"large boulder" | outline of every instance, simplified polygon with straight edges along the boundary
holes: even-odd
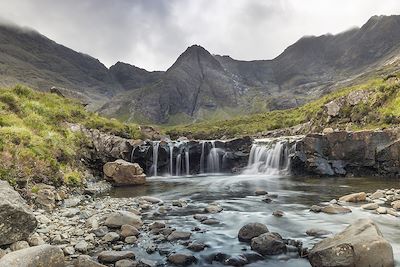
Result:
[[[131,163],[121,159],[120,159],[113,162],[109,162],[104,165],[103,169],[106,179],[116,186],[131,185],[141,185],[146,183],[146,176],[143,172],[143,169],[136,163]]]
[[[109,227],[112,228],[119,228],[124,225],[130,225],[135,227],[136,228],[140,228],[143,224],[141,217],[131,212],[125,211],[117,211],[107,217],[104,224]]]
[[[63,251],[58,247],[45,244],[16,251],[9,253],[0,259],[0,267],[39,267],[43,266],[60,267],[65,267],[64,256]]]
[[[393,251],[391,246],[383,237],[380,231],[373,221],[366,219],[360,219],[355,222],[346,228],[340,233],[330,238],[327,238],[317,243],[309,252],[309,259],[312,266],[317,267],[331,266],[340,267],[363,267],[367,266],[394,267],[394,262]]]
[[[287,248],[285,243],[283,239],[278,234],[272,233],[265,233],[261,235],[252,239],[251,242],[251,249],[263,255],[276,255],[281,254],[286,252]]]
[[[37,226],[37,221],[35,217],[32,212],[21,197],[8,183],[4,181],[0,181],[0,246],[10,244],[15,242],[21,240],[27,239]]]
[[[250,242],[252,238],[259,236],[262,234],[269,232],[269,231],[266,225],[261,223],[249,223],[245,225],[239,230],[238,237],[238,239],[243,242]]]
[[[366,201],[366,193],[364,192],[358,192],[360,193],[355,193],[347,195],[340,197],[339,201],[348,202],[362,202]]]

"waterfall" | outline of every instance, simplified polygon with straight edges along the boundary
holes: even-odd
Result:
[[[185,166],[186,171],[186,175],[190,175],[190,164],[189,153],[188,149],[185,149],[185,158],[186,168]]]
[[[134,162],[134,155],[135,149],[139,146],[135,146],[135,148],[134,146],[131,153],[130,162]]]
[[[181,154],[178,154],[176,160],[176,176],[180,176],[181,174]]]
[[[153,163],[151,167],[151,168],[153,175],[153,176],[157,176],[158,162],[158,153],[160,142],[154,141],[153,144]]]
[[[201,141],[201,146],[202,146],[201,150],[200,165],[200,172],[201,174],[204,173],[204,163],[205,157],[204,159],[205,147],[206,141]]]
[[[210,173],[216,173],[220,172],[220,157],[219,155],[222,151],[222,149],[220,149],[216,148],[215,143],[215,141],[210,141],[212,147],[207,157],[207,171]]]
[[[174,144],[173,142],[169,142],[168,144],[169,148],[169,172],[172,177],[173,175],[173,154]]]
[[[287,174],[290,166],[290,162],[289,151],[291,147],[291,141],[287,138],[277,138],[275,139],[262,139],[256,140],[253,144],[251,149],[247,169],[243,172],[246,174],[264,174],[268,175]]]

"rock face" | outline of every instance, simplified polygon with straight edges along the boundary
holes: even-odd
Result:
[[[350,132],[342,131],[323,134],[308,134],[296,143],[296,150],[291,157],[291,170],[293,174],[303,174],[307,173],[312,174],[336,176],[342,176],[347,174],[362,175],[398,175],[400,172],[400,151],[396,140],[400,139],[400,128],[379,131],[368,131]]]
[[[107,180],[111,182],[114,186],[135,185],[141,185],[146,183],[146,176],[143,172],[143,169],[136,163],[131,163],[120,159],[113,162],[109,162],[104,165],[103,170]]]
[[[360,267],[369,266],[392,267],[394,266],[393,250],[391,246],[383,237],[377,226],[370,220],[365,219],[360,219],[349,226],[340,233],[331,238],[327,238],[321,241],[314,246],[309,253],[309,259],[312,266],[317,267],[329,266],[344,267]]]
[[[35,217],[18,193],[5,181],[0,181],[0,246],[10,244],[20,240],[27,239],[29,236],[35,229],[37,225],[37,222]]]
[[[56,246],[46,245],[37,246],[23,249],[9,253],[0,259],[0,267],[20,267],[22,266],[27,267],[42,266],[61,267],[65,267],[64,259],[64,255],[62,250]]]

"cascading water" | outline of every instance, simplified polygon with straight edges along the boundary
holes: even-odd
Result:
[[[211,145],[212,147],[210,151],[209,152],[207,159],[207,171],[210,173],[216,173],[220,172],[220,157],[219,155],[221,151],[221,149],[216,148],[215,143],[215,141],[211,141]]]
[[[204,163],[205,157],[204,159],[205,147],[206,141],[201,141],[201,148],[202,146],[201,150],[200,163],[200,173],[203,174],[204,172]]]
[[[169,173],[172,177],[173,175],[173,154],[174,144],[173,142],[169,142],[168,144],[169,148]]]
[[[154,141],[153,144],[153,163],[151,167],[151,173],[154,175],[152,176],[157,176],[158,164],[158,154],[160,142],[156,141]]]
[[[253,144],[251,149],[247,169],[243,172],[246,174],[264,174],[268,175],[287,174],[289,171],[290,166],[290,162],[289,151],[291,147],[291,141],[287,138],[278,138],[274,139],[263,139],[255,140]]]

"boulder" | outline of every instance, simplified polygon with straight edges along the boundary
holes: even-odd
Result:
[[[367,203],[369,204],[365,204],[361,206],[362,209],[367,210],[375,210],[379,208],[379,205],[376,203]]]
[[[364,192],[358,192],[360,193],[355,193],[343,196],[340,199],[339,197],[339,201],[346,202],[353,202],[357,203],[358,202],[362,202],[366,201],[366,193]]]
[[[123,237],[134,236],[138,236],[140,234],[138,230],[134,226],[130,225],[122,225],[121,228],[121,236]]]
[[[142,185],[146,183],[146,176],[143,172],[143,169],[136,163],[131,163],[121,159],[111,162],[106,163],[103,167],[103,171],[107,180],[116,186],[133,185]]]
[[[328,115],[334,117],[339,115],[341,108],[343,104],[338,100],[334,100],[330,102],[326,104],[325,103],[326,112]]]
[[[63,251],[58,247],[45,244],[47,245],[42,245],[23,249],[9,253],[0,259],[0,267],[29,267],[42,266],[61,267],[65,267],[64,256]]]
[[[269,231],[266,225],[261,223],[249,223],[245,225],[239,230],[238,237],[238,239],[243,242],[250,242],[252,238],[259,236],[262,234],[269,232]]]
[[[224,209],[218,205],[212,204],[208,205],[205,209],[205,212],[215,214],[213,213],[218,213],[222,211]]]
[[[191,235],[191,233],[190,232],[178,231],[174,231],[167,237],[168,241],[182,240],[186,240],[190,239]]]
[[[141,220],[140,216],[137,215],[133,213],[126,211],[118,211],[108,216],[104,224],[109,227],[114,228],[119,228],[123,225],[130,225],[135,227],[136,228],[140,228],[143,224],[142,220]]]
[[[125,259],[135,259],[135,254],[131,251],[104,251],[98,254],[98,260],[103,263],[114,263],[120,260]]]
[[[331,204],[331,205],[326,206],[321,209],[322,212],[329,214],[341,214],[350,213],[352,209],[335,204]]]
[[[0,246],[10,244],[22,240],[26,240],[32,232],[36,229],[37,225],[37,221],[35,217],[32,212],[18,193],[5,181],[0,181]]]
[[[75,267],[106,267],[106,266],[97,262],[90,257],[91,256],[85,255],[80,255],[75,262]]]
[[[329,266],[342,267],[363,267],[367,266],[394,267],[394,262],[393,251],[391,246],[383,237],[380,231],[373,221],[366,219],[360,219],[355,222],[346,228],[340,233],[332,237],[324,239],[316,244],[310,251],[308,257],[312,266],[317,267]]]
[[[261,254],[262,255],[276,255],[280,254],[285,253],[287,249],[286,245],[283,240],[280,236],[274,233],[265,233],[256,237],[251,240],[251,249]]]
[[[308,229],[306,232],[307,235],[310,236],[320,237],[332,234],[333,233],[327,230],[322,229],[310,228],[312,229]]]
[[[196,262],[196,258],[192,255],[185,254],[179,253],[175,253],[177,254],[173,254],[168,257],[168,261],[172,264],[178,266],[188,266]]]
[[[397,201],[393,201],[391,204],[392,208],[398,211],[400,211],[400,200],[395,200]]]

